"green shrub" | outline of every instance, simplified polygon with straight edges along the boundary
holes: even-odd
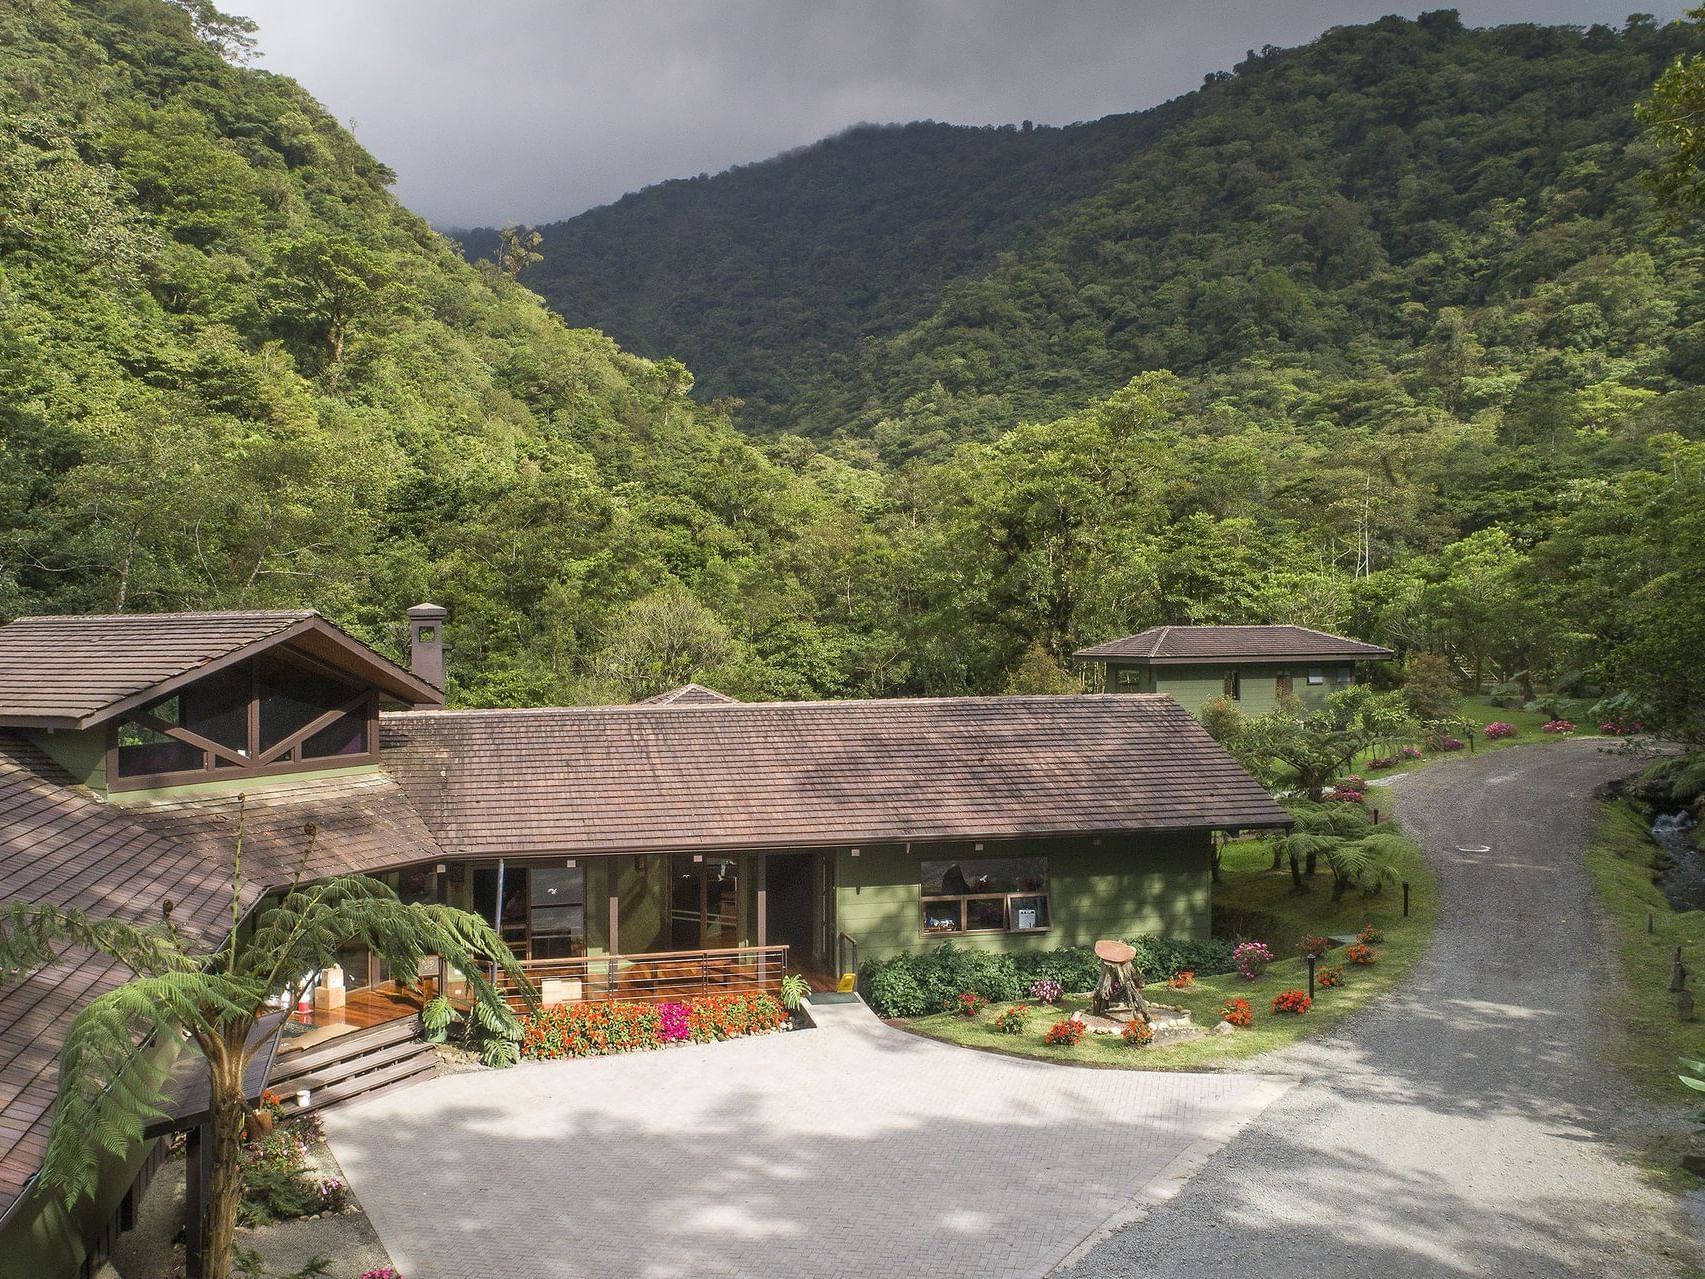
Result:
[[[860,982],[873,1009],[882,1017],[915,1017],[923,1015],[926,1010],[924,994],[908,964],[897,962],[908,957],[899,956],[889,961],[873,961],[865,965]]]
[[[1101,965],[1090,947],[1066,947],[1053,950],[1008,954],[943,943],[931,951],[869,962],[861,970],[860,987],[873,1009],[883,1017],[914,1017],[957,1009],[959,994],[970,990],[992,1002],[1007,1003],[1023,997],[1038,978],[1057,980],[1066,992],[1079,993],[1095,988]],[[1141,937],[1130,940],[1138,952],[1136,961],[1147,980],[1162,981],[1187,968],[1204,977],[1234,971],[1231,944],[1218,939],[1194,941]]]
[[[1090,947],[1066,947],[1049,951],[1025,952],[1014,955],[1013,959],[1023,987],[1027,991],[1034,981],[1045,978],[1057,981],[1065,992],[1079,993],[1093,989],[1099,979],[1100,963]]]
[[[1219,938],[1188,940],[1142,936],[1128,939],[1137,952],[1134,963],[1148,981],[1159,981],[1167,979],[1184,970],[1194,971],[1200,978],[1236,971],[1232,944]]]

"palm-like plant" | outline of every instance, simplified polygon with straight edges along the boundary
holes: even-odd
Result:
[[[203,1235],[204,1274],[227,1279],[233,1262],[233,1234],[242,1185],[241,1140],[249,1111],[244,1089],[245,1067],[266,1041],[254,1031],[280,992],[292,1008],[316,973],[336,962],[337,950],[353,942],[366,945],[396,972],[415,973],[423,958],[438,956],[467,976],[477,1024],[509,1046],[508,1060],[520,1035],[519,1023],[482,970],[497,965],[524,991],[531,991],[510,952],[489,924],[476,915],[440,905],[404,904],[387,885],[356,874],[303,885],[301,865],[289,891],[244,925],[241,886],[242,821],[239,815],[231,890],[231,926],[228,935],[212,948],[178,929],[165,902],[158,924],[91,918],[81,911],[46,904],[12,903],[0,909],[0,981],[15,980],[55,960],[67,944],[106,954],[135,974],[126,984],[91,1001],[74,1020],[61,1053],[57,1107],[41,1172],[43,1185],[73,1203],[94,1190],[99,1151],[121,1152],[141,1139],[147,1121],[160,1116],[167,1070],[137,1047],[147,1041],[194,1044],[209,1068],[213,1160]],[[305,866],[316,834],[309,826]]]
[[[1351,887],[1360,885],[1365,891],[1376,892],[1385,884],[1399,882],[1395,862],[1411,846],[1407,838],[1393,831],[1375,831],[1356,839],[1336,839],[1325,855],[1334,877],[1332,901],[1338,902]]]
[[[1293,800],[1284,804],[1294,823],[1290,830],[1274,839],[1274,867],[1275,871],[1288,860],[1295,888],[1299,891],[1306,891],[1305,875],[1313,875],[1319,857],[1326,857],[1330,865],[1333,854],[1347,841],[1360,836],[1372,825],[1368,816],[1360,806],[1346,803]],[[1334,901],[1342,895],[1335,884]]]

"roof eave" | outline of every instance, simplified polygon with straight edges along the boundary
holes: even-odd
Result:
[[[325,642],[359,669],[346,671],[367,681],[392,700],[406,706],[443,706],[444,691],[363,645],[324,618],[309,616],[170,678],[119,699],[81,717],[13,716],[0,717],[0,726],[29,728],[81,730],[93,727],[172,694],[187,685],[309,634]]]
[[[690,842],[645,841],[631,844],[603,843],[593,847],[571,844],[547,844],[534,847],[511,846],[510,857],[596,857],[642,855],[666,855],[690,853],[767,852],[865,847],[887,847],[911,844],[997,843],[1046,839],[1095,839],[1134,836],[1290,829],[1295,821],[1288,816],[1267,821],[1221,821],[1136,827],[1066,828],[1039,828],[1025,831],[925,830],[903,833],[888,831],[846,832],[833,839],[785,838],[761,841],[744,838]],[[472,849],[451,841],[441,855],[451,858],[482,858],[498,856],[496,852]]]
[[[1395,656],[1394,651],[1382,649],[1376,652],[1349,651],[1302,653],[1262,653],[1228,652],[1200,654],[1187,656],[1156,656],[1145,654],[1092,653],[1086,650],[1073,655],[1078,659],[1139,665],[1197,665],[1221,662],[1239,662],[1257,664],[1294,663],[1329,661],[1366,661],[1389,660]]]

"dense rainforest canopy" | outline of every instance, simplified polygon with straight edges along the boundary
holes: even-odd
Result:
[[[1449,12],[1337,30],[1301,50],[1267,50],[1159,111],[1062,129],[865,128],[768,163],[661,187],[544,231],[537,263],[486,242],[474,266],[386,193],[390,176],[295,83],[233,62],[233,31],[199,0],[0,0],[0,613],[309,603],[392,649],[402,606],[429,595],[453,608],[454,697],[465,705],[633,696],[690,677],[754,698],[1069,687],[1060,663],[1075,646],[1164,621],[1296,621],[1447,655],[1464,676],[1666,695],[1692,670],[1669,639],[1705,630],[1697,579],[1705,325],[1699,238],[1646,179],[1663,157],[1633,113],[1667,65],[1701,43],[1693,25],[1465,30]]]

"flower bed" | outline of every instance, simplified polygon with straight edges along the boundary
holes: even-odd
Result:
[[[1345,957],[1350,963],[1361,966],[1370,966],[1377,962],[1377,954],[1370,946],[1363,942],[1357,942],[1348,947],[1345,952]]]
[[[1057,980],[1044,977],[1033,981],[1029,989],[1030,997],[1043,1003],[1053,1004],[1058,1002],[1063,992],[1061,983]]]
[[[1638,734],[1644,730],[1641,721],[1618,717],[1614,717],[1600,722],[1599,729],[1601,733],[1611,736],[1626,736]]]
[[[993,1028],[1003,1034],[1016,1035],[1023,1033],[1027,1026],[1031,1016],[1031,1010],[1023,1005],[1013,1005],[999,1013],[991,1020]]]
[[[777,1000],[766,993],[713,995],[687,1003],[646,1004],[615,1001],[558,1005],[523,1018],[522,1057],[537,1060],[589,1057],[662,1047],[677,1042],[708,1042],[773,1032],[788,1022],[788,1015]]]
[[[1484,736],[1490,740],[1498,740],[1512,738],[1518,735],[1518,729],[1511,723],[1500,721],[1494,721],[1486,725],[1483,730]]]
[[[1127,1045],[1133,1047],[1145,1047],[1153,1043],[1154,1031],[1148,1022],[1134,1018],[1127,1022],[1121,1031],[1121,1039]]]
[[[1253,1016],[1252,1007],[1248,999],[1238,997],[1226,999],[1220,1009],[1220,1018],[1233,1026],[1247,1028],[1252,1024]]]
[[[1559,718],[1546,722],[1542,727],[1542,731],[1549,734],[1560,735],[1572,734],[1577,726],[1571,721]]]
[[[1343,985],[1344,979],[1344,970],[1342,966],[1320,967],[1317,972],[1317,984],[1320,988],[1329,989]]]
[[[242,1187],[238,1210],[239,1223],[249,1226],[341,1209],[348,1200],[348,1189],[340,1178],[319,1176],[309,1149],[321,1140],[320,1120],[314,1113],[286,1122],[278,1118],[283,1112],[276,1093],[264,1092],[259,1112],[267,1115],[274,1125],[251,1139],[246,1127],[241,1171]]]

